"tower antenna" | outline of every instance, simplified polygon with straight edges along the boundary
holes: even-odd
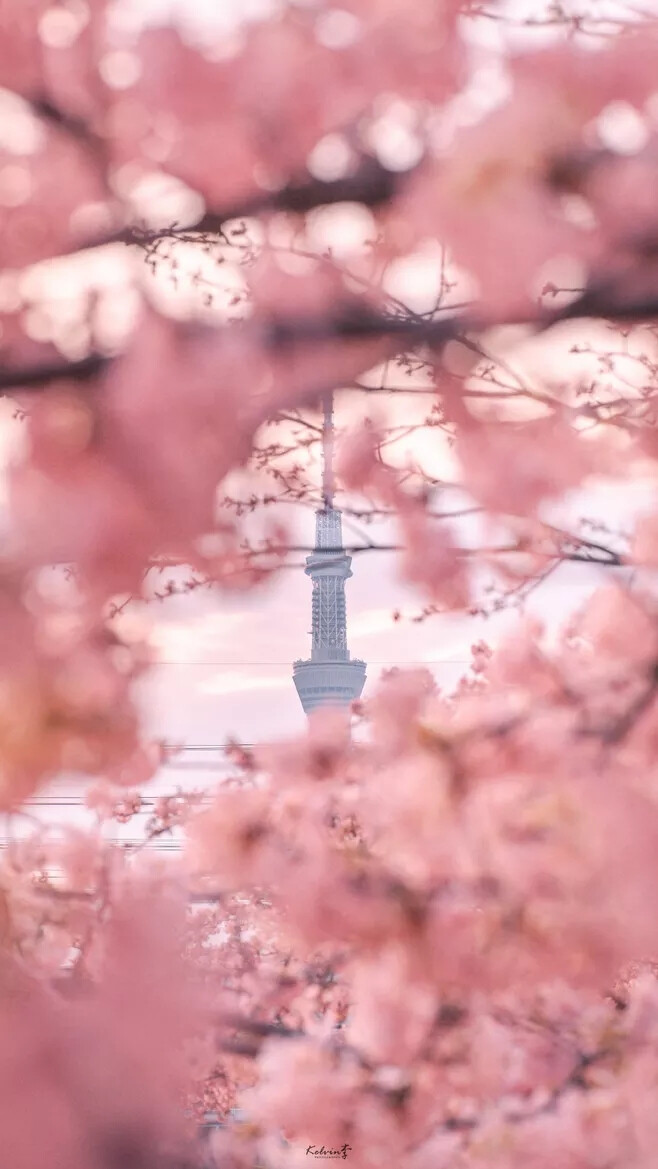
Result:
[[[334,485],[333,462],[334,440],[333,393],[324,396],[323,404],[322,455],[322,485],[323,501],[325,510],[333,509]]]

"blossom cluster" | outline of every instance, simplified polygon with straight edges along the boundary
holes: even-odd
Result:
[[[199,1161],[197,1125],[209,1113],[223,1121],[210,1150],[224,1168],[308,1166],[309,1149],[347,1152],[354,1169],[651,1169],[655,1165],[658,1020],[658,928],[653,904],[658,852],[658,608],[650,574],[658,561],[656,506],[617,547],[554,526],[545,511],[602,478],[656,474],[656,22],[635,12],[605,20],[550,5],[517,36],[511,6],[452,0],[346,0],[249,5],[231,29],[139,26],[128,5],[101,0],[5,0],[0,9],[0,391],[17,404],[0,422],[17,439],[5,466],[0,564],[0,804],[11,826],[24,817],[30,831],[9,838],[0,863],[0,1122],[5,1160],[14,1169],[181,1169]],[[185,832],[185,857],[170,866],[146,849],[112,847],[105,829],[136,817],[164,751],[144,739],[137,686],[149,667],[148,633],[122,617],[163,565],[186,566],[187,586],[252,587],[285,556],[286,525],[266,519],[253,547],[240,501],[228,521],[229,477],[275,470],[286,500],[301,498],[298,449],[262,439],[268,424],[297,425],[329,392],[387,390],[391,369],[413,389],[424,371],[436,403],[425,438],[443,445],[486,532],[506,527],[511,543],[465,548],[430,506],[445,484],[389,460],[384,426],[352,427],[339,459],[340,487],[397,516],[402,572],[430,607],[477,607],[480,569],[495,562],[500,578],[533,588],[562,557],[645,573],[602,584],[558,635],[521,618],[503,645],[475,644],[472,668],[453,696],[439,692],[429,672],[391,673],[357,711],[321,711],[297,741],[230,752],[235,779],[208,800],[179,793],[157,799],[145,839]],[[86,800],[95,826],[34,824],[25,802],[47,782],[69,776],[94,779]],[[437,296],[421,311],[398,294],[400,271],[428,261]],[[519,374],[515,357],[537,344],[532,374]],[[217,271],[230,273],[222,307]],[[492,23],[502,39],[488,57]]]

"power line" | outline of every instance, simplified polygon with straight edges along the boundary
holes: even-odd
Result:
[[[104,843],[121,846],[127,849],[135,849],[166,852],[182,852],[182,844],[174,840],[166,840],[158,839],[154,841],[143,838],[122,839],[118,836],[105,839]],[[8,848],[13,844],[20,843],[21,836],[0,838],[0,850]]]
[[[205,661],[156,659],[150,665],[155,666],[165,665],[170,666],[238,666],[242,667],[249,666],[273,666],[282,667],[291,665],[291,661],[223,661],[209,660]],[[388,665],[399,666],[422,665],[470,665],[470,659],[411,659],[403,660],[389,659],[375,660],[369,659],[365,665]]]
[[[81,794],[66,796],[37,796],[28,798],[25,802],[25,806],[36,807],[79,807],[86,806],[85,796]],[[140,807],[133,815],[137,815],[146,809],[154,807],[162,800],[179,798],[181,794],[184,796],[198,793],[169,792],[147,797],[141,797]],[[212,801],[212,794],[202,796],[201,803]],[[88,811],[94,811],[89,806]],[[120,797],[116,802],[121,803]],[[12,813],[0,813],[6,815]]]

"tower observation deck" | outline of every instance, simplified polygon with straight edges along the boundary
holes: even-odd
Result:
[[[324,403],[323,444],[323,506],[316,511],[315,548],[306,559],[305,572],[312,580],[312,646],[310,659],[296,661],[293,666],[293,680],[305,713],[309,713],[319,706],[348,704],[360,696],[366,679],[366,662],[350,658],[347,641],[345,582],[352,574],[351,558],[343,548],[341,512],[333,506],[333,413],[332,398],[328,395]]]

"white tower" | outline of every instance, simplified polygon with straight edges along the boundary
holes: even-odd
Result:
[[[316,511],[316,537],[314,550],[306,559],[305,573],[312,579],[312,650],[310,659],[296,661],[293,666],[293,679],[305,714],[322,705],[347,704],[361,696],[366,677],[366,663],[360,660],[351,659],[347,646],[345,582],[351,575],[351,558],[343,549],[341,514],[333,505],[333,403],[330,394],[324,401],[323,446],[323,507]]]

